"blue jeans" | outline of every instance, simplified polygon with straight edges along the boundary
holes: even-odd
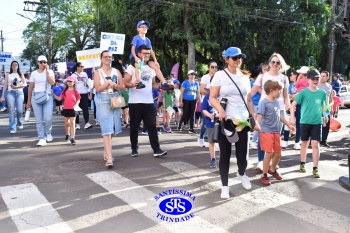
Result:
[[[24,96],[23,91],[11,90],[9,92],[8,90],[6,94],[7,96],[8,107],[9,117],[9,123],[10,131],[16,131],[16,126],[18,123],[18,126],[22,126],[22,115]],[[15,115],[17,119],[17,121],[16,122]],[[15,109],[16,107],[16,111],[15,113]]]
[[[199,139],[203,139],[206,131],[206,126],[205,128],[206,122],[206,117],[203,113],[202,111],[201,114],[202,120],[201,124],[200,133]]]
[[[53,105],[53,98],[51,94],[49,94],[49,100],[44,104],[40,105],[35,102],[34,97],[34,91],[31,100],[31,102],[35,117],[36,122],[36,126],[39,140],[41,139],[45,139],[45,135],[47,135],[51,134],[52,129],[52,125]]]
[[[6,107],[6,99],[7,101],[6,92],[4,96],[5,97],[3,102],[0,103],[0,108]],[[0,90],[0,96],[2,96],[2,94],[3,90]]]
[[[253,133],[252,142],[257,142],[258,141],[259,131],[254,131]],[[258,106],[259,105],[254,105],[254,111],[256,116],[257,116]]]

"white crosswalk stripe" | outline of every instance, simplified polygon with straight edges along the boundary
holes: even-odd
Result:
[[[74,232],[62,219],[45,197],[41,193],[34,184],[29,183],[27,184],[15,185],[3,187],[0,187],[0,193],[8,209],[12,219],[20,232],[27,233],[58,233],[56,232],[65,233]]]
[[[101,172],[97,173],[91,174],[86,175],[95,182],[116,196],[126,202],[145,216],[154,221],[158,223],[165,230],[162,230],[158,225],[149,232],[162,232],[166,231],[175,232],[206,232],[210,233],[215,232],[227,232],[227,231],[210,223],[198,216],[195,217],[188,221],[178,223],[174,224],[175,223],[162,222],[155,217],[158,211],[158,204],[153,198],[155,194],[147,189],[115,172]]]
[[[72,232],[87,229],[122,215],[126,212],[136,210],[149,221],[153,222],[153,225],[139,231],[143,233],[184,232],[230,232],[241,224],[252,218],[262,215],[271,210],[277,211],[307,224],[316,229],[342,233],[350,232],[350,215],[339,213],[334,210],[325,208],[322,204],[309,203],[304,197],[300,183],[305,183],[310,189],[326,188],[338,193],[349,193],[345,189],[341,188],[336,181],[327,178],[327,172],[341,176],[347,171],[347,167],[339,167],[339,163],[335,161],[320,162],[321,179],[311,178],[312,162],[307,163],[308,174],[297,172],[298,166],[293,166],[279,169],[283,176],[283,181],[273,181],[272,186],[255,185],[259,175],[252,177],[252,190],[247,191],[242,188],[240,180],[234,176],[237,170],[235,159],[231,159],[231,164],[229,184],[231,198],[226,200],[219,199],[221,184],[217,169],[202,169],[183,161],[165,162],[159,164],[174,173],[147,180],[147,185],[141,185],[125,177],[120,173],[113,171],[106,171],[88,174],[89,183],[100,186],[108,191],[95,193],[90,196],[92,199],[112,194],[116,197],[127,204],[109,208],[63,220],[57,211],[34,184],[30,183],[0,187],[0,194],[9,212],[2,212],[0,216],[4,219],[6,214],[10,216],[20,233],[55,232]],[[159,220],[156,216],[159,211],[159,202],[155,201],[156,190],[175,188],[186,189],[195,195],[197,199],[192,210],[195,217],[187,221],[178,223],[171,223]],[[249,167],[254,166],[251,162]],[[206,201],[212,199],[210,203]]]

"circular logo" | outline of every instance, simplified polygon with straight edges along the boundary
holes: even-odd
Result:
[[[188,200],[184,198],[176,197],[173,197],[165,199],[159,203],[159,209],[163,212],[170,215],[182,215],[188,212],[192,209],[192,203]]]

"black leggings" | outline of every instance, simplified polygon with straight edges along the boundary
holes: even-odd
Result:
[[[219,143],[220,151],[220,156],[219,167],[222,184],[224,186],[228,186],[228,176],[229,172],[230,160],[232,149],[232,145],[227,139],[225,135],[221,134],[220,135]],[[244,175],[247,167],[248,153],[248,146],[249,128],[245,127],[242,131],[238,133],[239,140],[235,143],[237,163],[238,167],[238,171],[240,175]]]
[[[181,128],[182,123],[185,122],[190,121],[190,129],[193,129],[194,123],[194,114],[196,106],[196,104],[197,100],[184,100],[183,98],[183,113],[179,123],[179,126],[177,127]]]
[[[88,95],[87,93],[85,94],[80,94],[81,98],[80,101],[79,106],[82,110],[83,111],[83,115],[85,123],[85,124],[89,122],[89,117],[88,104],[89,102]],[[79,124],[79,114],[77,114],[76,120],[76,124]]]

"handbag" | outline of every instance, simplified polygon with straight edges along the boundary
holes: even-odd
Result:
[[[126,106],[124,98],[120,95],[116,96],[111,98],[111,103],[110,108],[112,109],[125,107]]]
[[[36,104],[42,105],[46,103],[49,99],[49,96],[47,92],[46,93],[46,89],[45,91],[37,92],[34,93],[34,99]]]
[[[47,85],[48,81],[46,77],[45,91],[37,92],[34,93],[34,99],[36,104],[42,105],[46,103],[49,99],[49,96],[47,92]]]
[[[248,120],[251,126],[250,129],[251,132],[254,131],[254,128],[256,124],[253,116],[250,112],[246,102],[240,90],[240,89],[230,76],[226,71],[227,70],[223,70],[234,84],[237,88],[244,103],[246,107],[249,114]]]

